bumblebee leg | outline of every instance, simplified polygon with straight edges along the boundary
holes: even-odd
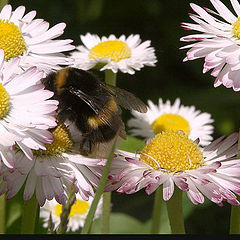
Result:
[[[86,156],[91,153],[92,144],[89,138],[87,137],[85,137],[80,144],[80,152],[81,154]]]

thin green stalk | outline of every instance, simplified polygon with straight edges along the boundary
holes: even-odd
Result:
[[[116,86],[116,75],[117,77],[116,73],[115,73],[110,70],[105,70],[105,81],[106,83],[111,85]]]
[[[110,233],[109,232],[110,215],[111,209],[111,192],[107,192],[103,193],[103,201],[102,214],[102,218],[101,233],[106,234]]]
[[[1,215],[0,222],[0,234],[4,234],[5,233],[6,215],[6,203],[5,194],[4,194],[0,196],[0,217]]]
[[[89,233],[93,218],[99,201],[104,189],[108,175],[109,170],[113,156],[116,144],[116,140],[118,139],[115,139],[114,143],[109,153],[107,161],[102,173],[102,176],[100,180],[99,185],[96,191],[94,199],[92,203],[88,214],[83,228],[82,230],[82,234],[86,234]]]
[[[184,223],[183,213],[182,204],[182,191],[177,188],[176,187],[173,195],[170,200],[167,201],[167,208],[170,225],[172,233],[173,234],[185,234]]]
[[[36,198],[35,195],[29,200],[24,202],[23,209],[22,221],[21,226],[21,234],[34,234],[36,229],[36,222],[38,221],[39,215],[39,206]]]
[[[161,186],[155,191],[154,202],[154,203],[152,215],[152,224],[151,233],[155,234],[158,233],[159,233],[160,221],[161,212],[162,198],[162,188]]]
[[[0,0],[0,10],[7,4],[8,4],[9,1],[7,0]]]
[[[240,207],[238,206],[232,206],[231,208],[230,225],[230,234],[240,234]],[[240,129],[239,131],[238,148],[240,151]],[[240,158],[240,153],[236,156],[239,158]],[[238,200],[240,201],[240,199],[238,196]]]
[[[74,203],[76,199],[75,195],[75,191],[74,184],[72,184],[71,189],[69,193],[68,200],[66,204],[64,205],[62,205],[62,212],[60,216],[60,223],[58,227],[57,232],[59,234],[65,234],[67,230],[67,226],[69,221],[69,217],[71,210],[72,206]],[[50,228],[49,230],[51,231]]]
[[[102,214],[101,229],[101,233],[107,234],[108,233],[109,233],[110,226],[110,222],[111,204],[111,192],[105,192],[107,193],[103,193],[103,203]],[[105,70],[105,82],[110,85],[115,86],[116,86],[116,73],[114,73],[110,70]]]

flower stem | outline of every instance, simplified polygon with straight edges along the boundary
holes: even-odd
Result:
[[[36,222],[38,222],[39,216],[39,206],[36,198],[35,195],[29,200],[24,202],[23,209],[22,221],[21,226],[21,234],[34,234],[35,232],[36,226]]]
[[[116,86],[116,75],[117,77],[116,73],[115,73],[110,70],[105,70],[105,82],[110,85],[115,86]]]
[[[0,222],[0,234],[4,234],[5,232],[5,223],[6,211],[5,213],[6,209],[6,203],[5,194],[4,194],[0,196],[0,217],[1,215]]]
[[[62,206],[62,212],[60,216],[60,223],[57,230],[57,234],[65,234],[67,230],[67,226],[69,221],[69,216],[72,206],[74,203],[76,199],[75,195],[75,191],[74,184],[72,184],[71,187],[71,189],[69,193],[68,200],[66,204]]]
[[[230,225],[230,234],[240,234],[240,207],[238,206],[232,206],[231,208]],[[240,151],[240,129],[239,131],[238,148]],[[236,156],[239,158],[240,158],[240,153]],[[240,199],[238,196],[238,200],[240,201]]]
[[[177,188],[176,187],[173,195],[171,199],[167,201],[167,208],[170,225],[172,233],[173,234],[185,234],[184,223],[183,213],[182,204],[182,191]]]
[[[103,205],[102,212],[101,233],[107,234],[108,232],[109,234],[109,228],[111,208],[111,192],[106,192],[104,193],[103,194]],[[116,86],[116,73],[115,73],[110,70],[105,70],[105,83],[110,84],[108,85]]]
[[[101,233],[106,234],[110,233],[109,232],[110,215],[111,203],[111,192],[107,192],[103,193],[103,201],[102,214],[102,218]]]
[[[159,233],[160,221],[161,212],[162,198],[162,187],[160,186],[155,192],[154,204],[153,208],[152,217],[152,226],[151,233],[155,234],[158,233]]]
[[[0,11],[7,3],[8,5],[8,0],[0,0]]]
[[[86,234],[90,232],[90,229],[95,212],[100,198],[104,190],[104,189],[108,175],[109,170],[113,156],[116,144],[117,138],[116,138],[109,153],[108,158],[103,170],[101,178],[92,203],[88,214],[83,228],[82,230],[82,234]]]

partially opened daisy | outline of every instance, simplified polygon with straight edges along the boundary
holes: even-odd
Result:
[[[159,98],[158,105],[156,105],[150,100],[148,100],[148,111],[145,113],[140,113],[136,111],[132,111],[134,118],[130,119],[127,124],[131,128],[130,133],[135,136],[141,136],[146,138],[150,138],[163,131],[169,130],[173,130],[177,131],[181,130],[193,140],[200,139],[200,144],[203,146],[209,144],[212,139],[213,126],[210,124],[214,121],[209,113],[202,113],[193,106],[184,106],[180,104],[180,100],[178,97],[175,101],[172,106],[168,99],[165,104],[161,98]]]
[[[200,58],[204,58],[205,60],[203,71],[205,73],[210,70],[212,76],[216,77],[214,84],[215,88],[222,84],[228,88],[233,88],[234,91],[240,91],[240,81],[238,76],[240,72],[240,49],[239,45],[240,41],[240,6],[237,0],[230,0],[234,11],[233,13],[219,0],[210,0],[216,11],[201,7],[192,3],[190,5],[196,14],[190,14],[190,18],[196,23],[182,23],[182,27],[187,30],[193,30],[199,32],[199,33],[194,34],[183,37],[179,40],[188,42],[195,41],[197,42],[181,48],[190,48],[184,61],[197,59]]]
[[[33,67],[22,73],[16,75],[15,71],[19,66],[20,58],[15,58],[4,64],[4,53],[2,49],[0,49],[0,126],[0,157],[6,166],[12,168],[14,167],[13,159],[7,153],[12,146],[16,144],[25,154],[28,158],[32,159],[33,155],[31,149],[45,149],[45,144],[52,143],[52,134],[47,130],[56,126],[55,111],[57,108],[58,102],[54,100],[48,100],[53,96],[53,92],[44,89],[44,85],[40,83],[40,79],[43,77],[44,73],[35,67]]]
[[[98,187],[99,178],[101,175],[101,170],[104,164],[104,161],[100,159],[94,159],[82,156],[78,153],[79,143],[73,142],[68,129],[64,124],[59,123],[57,127],[52,131],[53,141],[51,144],[46,144],[46,150],[35,150],[33,160],[29,160],[23,153],[17,149],[15,150],[14,161],[14,168],[10,169],[2,168],[1,174],[3,177],[3,181],[0,185],[0,194],[7,192],[7,199],[10,199],[18,193],[22,186],[24,186],[24,191],[23,196],[24,200],[29,200],[36,192],[36,197],[40,206],[43,206],[46,200],[52,200],[54,197],[59,203],[64,204],[71,189],[71,186],[74,182],[76,192],[78,192],[84,200],[88,200],[89,196],[94,196],[94,187]]]
[[[171,198],[174,192],[174,188],[177,187],[186,192],[190,200],[195,204],[202,204],[204,201],[204,196],[213,202],[221,206],[225,201],[233,205],[240,205],[235,194],[240,194],[240,160],[235,156],[238,152],[237,145],[238,133],[232,133],[228,138],[221,137],[216,140],[203,149],[198,147],[198,145],[181,132],[167,131],[156,135],[144,148],[140,154],[136,154],[119,151],[112,163],[109,178],[113,181],[106,187],[106,191],[117,189],[118,192],[130,194],[138,191],[144,188],[147,194],[152,194],[161,184],[163,187],[163,198],[166,202]]]
[[[36,10],[25,14],[25,6],[19,6],[13,12],[11,5],[5,5],[0,13],[0,46],[5,52],[6,61],[19,56],[21,57],[20,66],[21,68],[26,69],[31,66],[35,66],[47,73],[52,70],[59,69],[59,65],[69,65],[69,60],[62,52],[68,51],[76,48],[70,44],[73,41],[69,39],[63,40],[54,39],[62,35],[66,25],[65,23],[60,23],[50,28],[49,27],[49,23],[41,19],[35,18],[36,14]]]
[[[67,227],[67,231],[71,231],[73,232],[78,230],[78,229],[83,227],[88,213],[92,203],[93,199],[93,197],[89,197],[88,201],[83,200],[79,194],[76,194],[76,201],[73,205],[70,212],[69,217],[69,221]],[[62,205],[57,202],[54,199],[50,201],[46,201],[46,202],[43,207],[40,208],[40,217],[43,218],[44,224],[42,225],[46,228],[48,227],[48,223],[50,215],[51,213],[52,222],[54,225],[54,230],[56,230],[60,222],[60,216],[62,212]],[[94,219],[96,219],[100,217],[102,212],[102,198],[99,199],[98,205],[95,212]]]
[[[80,35],[81,40],[83,44],[77,47],[77,50],[71,53],[72,58],[75,60],[74,65],[79,68],[84,70],[88,70],[95,67],[97,64],[101,66],[100,70],[102,71],[108,69],[112,70],[115,74],[118,70],[124,73],[134,74],[135,70],[139,70],[145,66],[154,66],[157,61],[154,48],[150,46],[150,41],[146,41],[141,43],[140,35],[133,35],[133,34],[128,37],[122,35],[118,38],[114,35],[110,35],[109,37],[105,37],[100,38],[99,36],[88,33],[85,35]]]

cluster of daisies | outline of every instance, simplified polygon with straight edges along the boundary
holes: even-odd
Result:
[[[120,72],[133,74],[145,66],[154,66],[157,61],[154,48],[150,46],[150,41],[141,42],[140,35],[121,36],[117,38],[113,35],[101,38],[90,33],[80,36],[83,45],[75,47],[70,39],[61,40],[55,39],[63,34],[66,25],[61,23],[49,28],[49,23],[41,19],[35,18],[37,12],[33,11],[25,14],[25,7],[21,6],[13,11],[11,5],[6,5],[0,12],[0,147],[0,194],[6,193],[7,200],[13,197],[23,188],[23,200],[29,200],[35,194],[39,204],[42,208],[41,215],[44,219],[46,227],[50,212],[57,227],[62,209],[62,204],[66,203],[72,184],[77,194],[77,199],[71,210],[70,219],[76,219],[69,223],[73,232],[82,226],[101,176],[106,160],[83,156],[79,152],[80,137],[69,124],[56,122],[58,102],[51,99],[53,92],[46,90],[40,80],[50,72],[65,66],[71,66],[86,70],[96,68],[101,71],[110,70],[115,73]],[[161,98],[156,106],[152,101],[148,100],[148,112],[144,114],[132,111],[133,118],[129,120],[127,124],[132,134],[146,139],[146,146],[139,152],[133,153],[117,150],[112,162],[105,191],[115,191],[128,194],[134,193],[144,188],[147,194],[152,194],[161,184],[163,188],[163,198],[166,202],[173,195],[175,186],[185,192],[193,204],[200,204],[204,203],[204,197],[221,206],[225,202],[235,205],[239,205],[236,195],[240,194],[240,162],[238,158],[238,133],[234,133],[227,137],[222,137],[212,142],[213,120],[210,114],[201,112],[193,106],[183,106],[178,98],[172,105],[168,100],[165,104]],[[184,28],[202,32],[198,34],[194,34],[182,38],[183,41],[200,41],[182,48],[190,48],[185,61],[205,57],[204,72],[213,69],[212,75],[216,77],[215,86],[222,84],[227,87],[231,87],[236,91],[240,91],[240,82],[238,78],[240,49],[239,45],[240,33],[240,20],[235,16],[218,0],[210,0],[217,12],[191,4],[196,14],[189,15],[196,23],[181,23]],[[230,0],[237,15],[240,15],[240,6],[237,0]],[[99,216],[101,210],[96,210],[95,217]],[[74,50],[67,56],[64,52]],[[219,20],[221,16],[225,21]],[[98,207],[101,208],[101,200]]]

